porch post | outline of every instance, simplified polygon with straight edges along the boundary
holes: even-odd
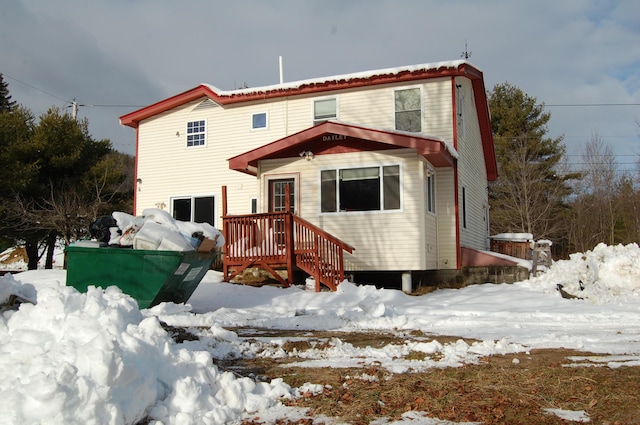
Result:
[[[295,260],[294,253],[294,221],[292,217],[292,214],[290,198],[290,186],[288,183],[285,187],[285,205],[286,209],[285,222],[286,253],[287,271],[287,281],[290,286],[293,282],[293,269]]]

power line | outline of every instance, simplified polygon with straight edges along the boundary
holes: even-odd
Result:
[[[587,103],[565,104],[550,104],[544,103],[537,106],[548,107],[597,107],[620,106],[640,106],[640,103]]]
[[[2,75],[7,77],[10,79],[27,86],[31,88],[41,92],[65,102],[72,102],[68,99],[65,99],[61,97],[34,86],[30,84],[23,81],[17,79],[5,73],[2,73]]]

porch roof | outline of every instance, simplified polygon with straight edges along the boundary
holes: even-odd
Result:
[[[455,150],[446,141],[433,137],[428,137],[413,133],[394,131],[362,126],[338,121],[327,121],[234,157],[228,159],[230,169],[253,175],[257,175],[257,168],[259,160],[297,157],[302,155],[306,152],[311,152],[315,155],[407,148],[414,149],[436,167],[453,166],[457,157]]]

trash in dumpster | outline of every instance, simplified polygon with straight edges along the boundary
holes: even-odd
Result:
[[[111,216],[100,217],[90,225],[91,237],[101,242],[106,242],[109,246],[124,247],[131,247],[135,249],[152,250],[189,251],[210,252],[223,247],[224,239],[220,231],[207,223],[198,223],[175,220],[167,211],[155,208],[144,209],[141,216],[135,216],[122,212],[113,212]],[[106,233],[109,237],[105,238]]]
[[[185,303],[195,290],[213,262],[220,256],[224,241],[222,234],[208,223],[185,222],[176,220],[165,211],[158,209],[145,209],[140,217],[121,212],[113,212],[111,221],[103,216],[91,225],[93,241],[80,241],[67,247],[65,251],[67,258],[67,284],[84,293],[89,286],[103,287],[116,286],[136,300],[140,308],[148,308],[163,302]],[[97,237],[104,237],[105,231],[109,236],[107,243]]]

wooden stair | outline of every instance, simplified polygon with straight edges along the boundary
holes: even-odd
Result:
[[[242,215],[228,215],[226,209],[226,187],[223,187],[223,233],[225,241],[223,267],[224,281],[230,281],[248,267],[258,267],[266,270],[274,276],[283,286],[288,287],[292,282],[294,269],[302,270],[315,279],[317,292],[323,285],[334,291],[344,279],[344,251],[352,253],[354,248],[309,222],[293,214],[289,206],[285,212],[276,212]],[[277,269],[287,269],[287,279],[276,273]]]

